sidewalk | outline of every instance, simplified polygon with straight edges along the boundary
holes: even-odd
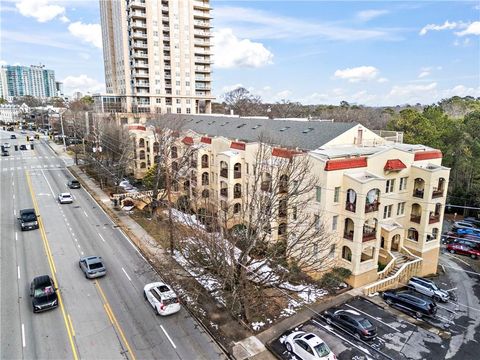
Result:
[[[265,360],[276,359],[276,357],[267,349],[265,345],[274,340],[287,331],[307,321],[316,313],[320,313],[330,307],[338,305],[356,296],[362,295],[362,289],[353,289],[326,301],[316,304],[310,305],[310,309],[305,308],[294,315],[283,320],[255,336],[251,336],[237,342],[232,345],[232,354],[235,359],[241,360],[246,359]],[[141,254],[151,262],[155,260],[160,263],[167,264],[173,261],[171,257],[163,248],[159,247],[155,239],[150,236],[139,224],[128,215],[121,211],[114,209],[112,201],[106,193],[86,174],[77,165],[73,165],[68,168],[82,184],[82,185],[99,204],[103,209],[134,244],[139,250]],[[62,158],[68,158],[72,161],[71,157],[63,150],[63,146],[50,142],[48,145]],[[185,276],[190,276],[187,272],[182,269]]]

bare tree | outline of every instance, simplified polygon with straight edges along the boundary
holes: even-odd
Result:
[[[235,114],[242,116],[255,115],[262,115],[265,109],[264,108],[260,97],[252,94],[246,89],[242,87],[238,88],[224,94],[223,96],[225,105],[228,110],[233,110]]]
[[[256,302],[264,300],[266,289],[278,287],[290,276],[292,272],[319,273],[332,267],[334,260],[331,251],[334,239],[325,228],[320,215],[315,213],[311,206],[317,183],[317,179],[311,174],[311,165],[306,154],[285,151],[279,156],[273,156],[271,148],[263,138],[259,143],[255,156],[251,160],[248,175],[244,169],[241,176],[245,177],[241,188],[237,186],[233,189],[220,189],[220,196],[210,215],[216,220],[212,222],[212,232],[205,231],[195,224],[188,235],[183,237],[178,249],[191,265],[213,274],[222,283],[228,307],[235,315],[246,321],[249,319],[249,312]],[[205,223],[208,215],[198,214],[199,219]],[[238,192],[232,197],[227,196],[230,190]]]

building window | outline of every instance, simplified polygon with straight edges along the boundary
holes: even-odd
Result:
[[[405,207],[405,202],[400,202],[402,203],[398,203],[397,212],[397,216],[404,215]]]
[[[405,177],[401,177],[403,178],[400,178],[399,189],[400,191],[405,190],[406,190],[407,184],[407,179],[409,178]]]
[[[297,220],[297,208],[296,206],[292,208],[292,216],[293,220]]]
[[[339,202],[340,191],[340,187],[335,187],[334,194],[334,202],[337,203]]]
[[[318,245],[319,244],[315,243],[313,245],[313,255],[316,256],[318,255]]]
[[[338,230],[337,229],[338,219],[338,215],[334,215],[336,216],[333,216],[332,221],[332,231]]]
[[[190,114],[191,113],[191,109],[189,108],[187,108],[186,111],[187,114]]]
[[[332,244],[330,248],[330,250],[328,256],[329,258],[333,258],[334,257],[336,245],[334,244]]]
[[[394,187],[395,179],[391,179],[387,180],[386,184],[386,188],[385,192],[388,193],[390,193],[394,191]]]
[[[156,101],[157,104],[161,104],[161,100],[163,100],[161,98],[157,98]]]
[[[352,253],[350,248],[346,246],[345,245],[342,249],[342,258],[350,262],[352,258]]]
[[[233,213],[236,214],[237,214],[241,212],[241,204],[237,203],[234,204]]]
[[[316,186],[316,200],[317,202],[321,202],[321,188],[320,186]]]
[[[181,108],[177,108],[176,110],[177,114],[180,114],[181,112]]]
[[[392,209],[393,205],[386,205],[388,206],[384,206],[384,210],[383,217],[384,219],[389,218],[391,217]]]
[[[314,222],[315,228],[316,230],[320,230],[320,216],[318,215],[314,215]]]

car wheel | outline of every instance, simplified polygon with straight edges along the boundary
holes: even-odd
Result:
[[[452,254],[455,254],[455,250],[452,249],[448,251]]]
[[[357,340],[361,340],[361,337],[359,333],[355,333],[354,336]]]
[[[86,279],[88,279],[88,274],[86,272],[85,275]]]
[[[288,352],[292,352],[292,348],[291,344],[287,342],[286,344],[286,348]]]
[[[392,305],[393,303],[391,299],[387,298],[385,301],[388,305]]]
[[[441,300],[441,298],[439,296],[435,295],[434,294],[433,299],[435,302],[440,302]]]
[[[476,259],[478,257],[474,254],[472,254],[469,256],[473,259]]]
[[[327,324],[331,325],[332,323],[332,319],[330,317],[326,317],[326,320]]]
[[[415,316],[420,319],[422,317],[422,313],[421,313],[417,311],[416,313],[415,311]]]
[[[145,291],[144,289],[143,295],[145,300],[147,300],[147,296]]]
[[[157,307],[155,305],[155,311],[157,315],[161,315],[160,314]]]

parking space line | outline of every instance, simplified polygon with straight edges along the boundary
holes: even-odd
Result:
[[[105,241],[105,240],[101,234],[99,232],[98,234],[99,236],[104,243]]]
[[[85,210],[83,211],[86,217],[88,217],[88,215]]]
[[[164,328],[163,325],[160,325],[161,328],[164,333],[170,342],[174,349],[176,349],[176,346],[173,341],[170,337],[169,335]]]
[[[17,271],[18,279],[20,279],[21,278],[20,273],[20,268],[21,267],[17,266]]]
[[[21,327],[22,337],[22,345],[24,349],[26,347],[26,343],[25,334],[24,324],[22,323]]]
[[[15,240],[18,241],[18,234],[19,233],[15,232]]]
[[[396,328],[384,322],[373,316],[358,309],[348,304],[345,304],[346,306],[351,308],[365,315],[370,317],[375,320],[387,326],[397,332],[399,332],[400,331]]]
[[[131,280],[131,279],[123,267],[122,266],[122,270],[128,279],[130,282]]]

